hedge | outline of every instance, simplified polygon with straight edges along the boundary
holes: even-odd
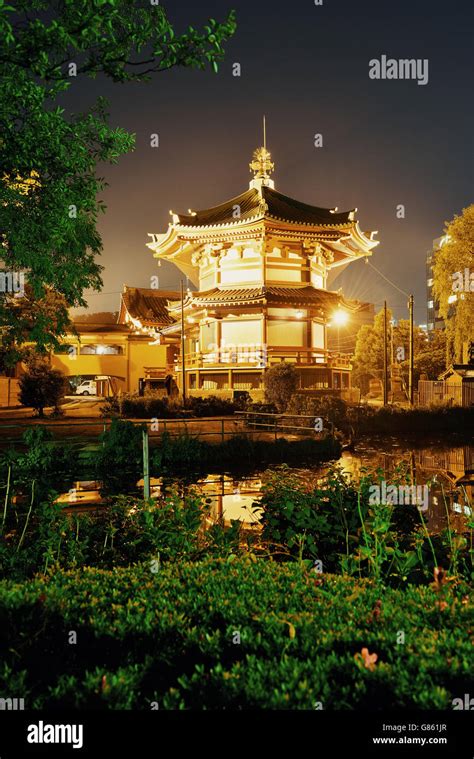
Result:
[[[453,699],[469,692],[471,681],[473,613],[462,588],[453,586],[442,604],[433,586],[381,591],[372,581],[318,574],[298,563],[286,564],[258,560],[251,553],[244,558],[212,559],[194,563],[146,565],[108,571],[88,568],[42,576],[23,584],[0,582],[0,643],[3,654],[0,676],[0,696],[24,697],[28,708],[153,709],[328,709],[450,709]],[[77,632],[77,644],[69,643],[71,631]]]

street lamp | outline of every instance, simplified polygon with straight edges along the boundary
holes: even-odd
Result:
[[[337,328],[337,343],[338,353],[340,353],[340,327],[346,325],[349,320],[349,316],[347,312],[342,309],[337,309],[333,314],[332,318],[332,322]]]

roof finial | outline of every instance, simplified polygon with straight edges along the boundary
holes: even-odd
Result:
[[[252,162],[249,164],[251,172],[254,172],[254,179],[251,185],[267,186],[273,188],[274,184],[270,177],[271,174],[274,170],[274,164],[271,159],[271,155],[266,146],[266,117],[264,114],[263,119],[263,146],[254,151]]]

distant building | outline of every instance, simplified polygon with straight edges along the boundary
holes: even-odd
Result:
[[[426,261],[427,303],[427,324],[428,334],[436,329],[444,329],[445,325],[444,321],[439,312],[439,303],[434,296],[433,287],[434,283],[433,270],[436,253],[442,246],[446,240],[446,236],[442,236],[433,240],[432,250],[428,252]]]
[[[172,323],[167,308],[168,301],[180,297],[177,292],[123,286],[117,324],[96,324],[80,322],[74,323],[74,331],[65,336],[60,349],[54,352],[51,358],[52,366],[60,370],[69,378],[92,379],[99,376],[110,378],[106,394],[122,392],[142,392],[147,388],[165,390],[167,378],[173,373],[176,361],[177,347],[166,343],[160,339],[160,330]]]

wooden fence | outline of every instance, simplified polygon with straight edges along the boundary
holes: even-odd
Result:
[[[12,407],[19,406],[19,383],[18,379],[4,377],[0,377],[0,407]]]
[[[474,382],[465,382],[461,384],[455,384],[443,381],[420,380],[418,384],[418,405],[422,406],[426,406],[432,403],[444,403],[449,402],[454,405],[467,406],[474,405]]]

